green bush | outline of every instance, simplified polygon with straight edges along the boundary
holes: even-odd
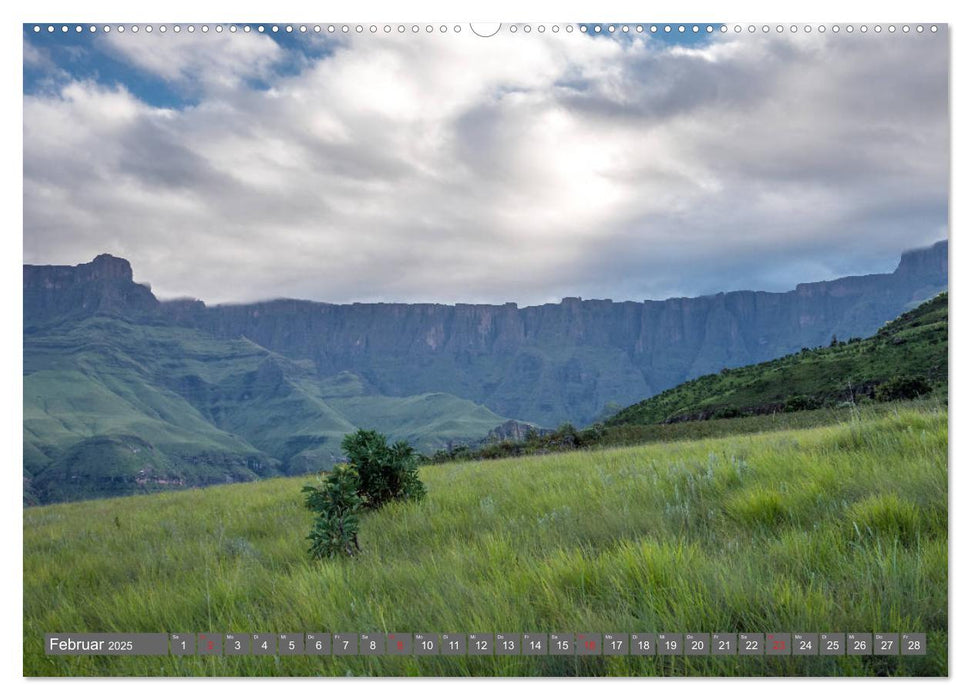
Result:
[[[548,447],[557,450],[568,449],[572,449],[578,446],[579,440],[579,434],[575,427],[570,423],[564,423],[554,432],[548,436],[546,442]]]
[[[354,466],[360,479],[358,494],[366,508],[376,509],[393,500],[419,500],[425,496],[425,488],[418,476],[417,468],[419,459],[413,447],[405,441],[398,441],[389,447],[385,436],[372,430],[361,430],[344,437],[341,446],[350,464]]]
[[[875,391],[875,398],[879,401],[910,400],[918,397],[931,391],[931,385],[921,376],[896,376],[877,387]]]
[[[787,412],[791,412],[815,409],[821,407],[821,401],[817,398],[812,396],[794,395],[786,398],[783,411]]]
[[[356,470],[350,465],[339,464],[317,485],[307,485],[303,487],[306,507],[316,513],[317,517],[308,538],[312,542],[308,552],[315,558],[333,557],[342,554],[351,556],[360,551],[358,539],[358,530],[359,524],[357,514],[362,504],[362,500],[358,494],[360,483]]]
[[[417,467],[420,458],[406,441],[399,441],[389,447],[386,437],[374,431],[360,430],[343,438],[342,444],[348,463],[335,465],[334,469],[316,485],[303,486],[306,507],[318,514],[308,539],[312,540],[309,552],[314,558],[333,557],[341,554],[352,556],[361,550],[358,540],[358,512],[363,508],[376,509],[390,500],[420,500],[425,494],[425,488],[418,476]]]

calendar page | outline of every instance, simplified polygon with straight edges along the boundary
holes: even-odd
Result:
[[[23,25],[23,676],[634,676],[948,676],[948,424],[949,26],[930,22],[653,22],[470,22],[29,22]]]

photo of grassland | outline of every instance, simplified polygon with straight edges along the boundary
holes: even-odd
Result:
[[[888,411],[859,410],[830,426],[505,460],[428,465],[420,471],[429,493],[421,503],[397,503],[361,519],[362,556],[316,562],[307,559],[304,538],[311,520],[298,495],[306,477],[25,509],[24,673],[28,675],[831,675],[947,675],[947,411],[938,401],[904,403]],[[798,631],[927,631],[928,655],[914,657],[519,657],[407,658],[377,657],[49,657],[42,652],[43,633],[55,630],[148,632],[365,631],[491,632]]]
[[[951,208],[950,36],[948,24],[502,24],[426,23],[411,24],[23,24],[23,176],[21,402],[23,673],[24,677],[949,677],[949,311]],[[870,635],[927,635],[919,654],[867,649],[772,648],[692,649],[599,648],[583,635],[800,634]],[[428,649],[421,634],[575,635],[572,645],[518,648]],[[211,645],[192,651],[171,639],[168,654],[45,641],[47,635],[141,634],[188,636]],[[380,635],[392,653],[297,653],[285,635]],[[283,647],[254,654],[198,635],[268,635]]]

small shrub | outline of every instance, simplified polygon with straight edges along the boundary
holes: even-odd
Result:
[[[798,395],[794,395],[786,398],[783,409],[786,412],[792,412],[815,409],[820,407],[821,402],[818,398],[810,396]]]
[[[931,391],[931,385],[921,376],[896,376],[876,388],[874,396],[876,400],[881,401],[908,400],[916,398]]]
[[[358,536],[359,523],[357,514],[362,504],[362,500],[358,494],[360,482],[355,467],[345,464],[339,464],[317,485],[308,485],[303,487],[306,507],[316,513],[317,517],[308,538],[312,542],[308,552],[315,558],[333,557],[339,555],[352,556],[360,551]]]
[[[427,491],[418,476],[417,467],[420,459],[411,445],[402,440],[388,447],[386,437],[374,431],[360,430],[343,438],[342,444],[348,463],[338,465],[316,485],[303,486],[306,507],[318,514],[309,537],[311,541],[310,554],[316,558],[331,557],[341,554],[351,556],[360,551],[358,539],[358,512],[364,508],[376,509],[391,500],[421,500]]]
[[[360,480],[358,492],[365,508],[376,509],[392,500],[420,500],[425,494],[425,489],[417,474],[418,456],[410,444],[400,440],[389,447],[385,436],[375,431],[363,429],[343,437],[342,446],[350,464],[355,467]]]
[[[576,447],[579,440],[579,436],[575,427],[569,423],[563,423],[555,432],[548,436],[546,441],[548,447],[555,449],[571,449]]]

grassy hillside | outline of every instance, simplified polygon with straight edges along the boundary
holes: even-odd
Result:
[[[948,371],[948,297],[943,293],[885,325],[872,337],[841,342],[829,347],[809,349],[768,362],[710,374],[685,383],[620,411],[605,422],[606,427],[728,417],[832,406],[842,403],[866,401],[878,395],[879,387],[896,377],[918,377],[926,381],[935,393],[946,396]]]
[[[487,462],[434,464],[421,469],[429,494],[422,503],[396,504],[362,518],[362,557],[312,563],[304,553],[311,516],[301,505],[299,478],[26,509],[24,513],[24,674],[29,675],[202,675],[487,674],[936,675],[947,674],[947,414],[941,409],[903,406],[882,416],[863,409],[852,421],[829,427]],[[51,631],[211,632],[450,632],[927,631],[930,654],[925,657],[684,657],[399,658],[199,657],[85,658],[45,657],[42,636]]]
[[[24,337],[24,467],[28,486],[25,500],[54,501],[244,480],[282,473],[303,473],[330,466],[340,455],[340,438],[360,427],[375,429],[427,450],[443,447],[451,441],[478,439],[505,420],[482,406],[444,393],[392,398],[371,390],[362,379],[348,373],[320,380],[311,364],[291,361],[246,340],[218,340],[191,329],[160,324],[136,323],[110,317],[93,317],[31,332]]]

